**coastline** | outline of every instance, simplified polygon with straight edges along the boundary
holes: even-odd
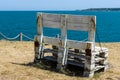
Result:
[[[19,79],[26,80],[79,80],[87,80],[90,78],[84,78],[73,76],[72,77],[67,75],[54,72],[47,70],[43,70],[45,69],[37,68],[32,66],[28,66],[24,65],[27,64],[31,62],[33,62],[34,56],[34,43],[31,41],[22,41],[24,42],[16,41],[10,41],[0,40],[0,80],[4,79],[7,80],[15,80]],[[105,47],[109,49],[109,57],[108,55],[109,66],[110,68],[105,72],[100,73],[95,76],[96,77],[89,79],[92,80],[103,80],[119,80],[120,78],[120,60],[119,47],[120,49],[120,42],[115,42],[113,43],[101,43],[103,48],[104,47]],[[99,45],[98,43],[95,45]]]

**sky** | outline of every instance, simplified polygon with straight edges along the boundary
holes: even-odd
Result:
[[[90,8],[120,8],[120,0],[0,0],[0,10],[78,10]]]

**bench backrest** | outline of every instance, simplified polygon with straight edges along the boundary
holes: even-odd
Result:
[[[87,31],[88,33],[88,41],[92,42],[94,45],[95,40],[95,36],[96,24],[96,17],[94,16],[88,16],[74,15],[70,15],[56,14],[42,13],[38,13],[37,16],[37,24],[38,28],[37,31],[38,29],[38,34],[44,35],[43,34],[43,29],[42,29],[43,27],[56,28],[60,28],[61,30],[61,37],[63,41],[64,42],[67,38],[67,30],[72,30]],[[69,40],[68,42],[70,42]]]

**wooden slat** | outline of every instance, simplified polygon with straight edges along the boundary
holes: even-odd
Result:
[[[81,23],[82,24],[78,23],[67,23],[67,29],[72,30],[77,30],[84,31],[88,31],[90,29],[90,25],[89,24],[85,24]]]
[[[60,28],[61,26],[61,22],[50,21],[48,20],[43,20],[42,22],[42,26],[46,27],[55,28]]]
[[[57,46],[58,46],[59,40],[56,38],[55,38],[44,36],[43,39],[44,43],[51,44]]]
[[[43,20],[47,21],[45,20],[50,21],[61,22],[61,15],[59,14],[49,14],[46,13],[42,14],[42,20],[45,21]]]
[[[82,23],[89,24],[90,22],[90,18],[93,16],[89,17],[91,16],[86,16],[74,15],[68,15],[67,18],[67,22],[70,23]]]
[[[67,40],[67,47],[71,48],[80,49],[81,50],[86,49],[86,46],[88,42],[82,42],[79,41]],[[92,42],[89,42],[90,43],[92,44]]]
[[[70,59],[71,57],[71,56],[80,60],[85,60],[86,56],[85,58],[85,55],[80,54],[78,55],[69,53],[68,56]]]
[[[46,14],[42,14],[42,26],[46,27],[55,28],[60,28],[61,26],[61,15],[57,14],[48,14],[44,13]]]
[[[76,30],[89,31],[89,30],[91,27],[90,23],[92,22],[90,21],[92,17],[93,18],[95,17],[93,16],[81,16],[77,15],[79,16],[71,15],[67,17],[67,28],[71,30]]]
[[[95,51],[98,52],[104,52],[102,51],[107,52],[108,52],[108,48],[95,46]]]
[[[96,66],[95,69],[95,71],[98,71],[100,69],[106,67],[104,66]]]
[[[95,57],[95,62],[98,62],[104,60],[104,58],[97,57],[96,59]]]

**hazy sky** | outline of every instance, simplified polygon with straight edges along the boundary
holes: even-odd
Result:
[[[79,9],[94,8],[120,8],[120,0],[0,0],[0,10],[74,10]]]

